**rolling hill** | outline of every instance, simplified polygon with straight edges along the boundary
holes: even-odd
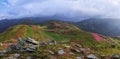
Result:
[[[45,21],[48,20],[49,16],[48,18],[44,18],[43,16],[43,18],[35,17],[27,17],[29,18],[25,18],[13,19],[6,19],[0,20],[0,33],[4,32],[5,30],[12,26],[20,24],[40,24]],[[51,18],[50,17],[50,19],[51,19]]]
[[[119,53],[118,54],[120,53],[119,50],[120,47],[118,46],[120,46],[119,41],[110,37],[105,36],[98,34],[84,31],[80,29],[72,24],[67,23],[63,21],[53,20],[51,20],[47,21],[43,23],[40,25],[32,25],[28,24],[30,25],[22,24],[16,25],[11,27],[4,32],[0,34],[0,42],[2,42],[4,46],[5,43],[4,49],[6,45],[6,48],[8,43],[8,45],[11,44],[15,44],[17,41],[18,37],[20,37],[24,39],[27,37],[29,37],[33,38],[38,41],[45,41],[54,40],[58,42],[67,42],[65,41],[69,42],[70,40],[74,40],[80,42],[83,46],[87,48],[88,47],[92,48],[93,51],[95,51],[95,53],[101,54],[105,54],[107,55],[115,53]],[[116,48],[111,48],[111,45],[114,44]],[[100,52],[97,52],[98,51]]]
[[[119,36],[120,34],[120,29],[119,25],[120,27],[120,23],[119,19],[115,19],[103,18],[90,18],[92,19],[88,19],[80,22],[75,23],[75,25],[79,27],[81,29],[91,32],[99,33],[100,34],[108,36],[114,36],[112,37]]]
[[[11,19],[4,19],[0,20],[0,33],[4,32],[5,30],[12,26],[20,24],[40,24],[44,22],[45,21],[49,20],[53,20],[54,19],[55,20],[60,19],[65,20],[65,19],[69,20],[67,19],[71,20],[68,18],[66,18],[55,15],[55,16],[48,17],[50,16],[46,17],[27,17],[23,18]]]

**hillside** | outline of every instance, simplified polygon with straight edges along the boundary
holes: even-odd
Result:
[[[108,36],[114,36],[112,37],[116,36],[119,36],[120,34],[120,29],[119,25],[120,27],[120,23],[119,19],[115,19],[103,18],[90,18],[92,19],[87,19],[80,22],[75,23],[75,25],[84,30],[91,32],[99,33],[100,34]]]
[[[43,18],[35,17],[29,17],[27,18],[12,19],[6,19],[0,20],[0,33],[4,32],[4,31],[10,27],[20,24],[40,24],[46,20],[48,20],[48,18],[44,18],[43,16]]]
[[[67,42],[74,41],[79,43],[85,48],[90,48],[92,52],[95,52],[93,53],[100,55],[98,54],[102,55],[102,54],[106,55],[110,55],[114,53],[119,54],[120,54],[119,50],[120,46],[119,48],[120,45],[118,40],[105,36],[98,34],[94,33],[86,32],[71,24],[67,23],[63,21],[51,20],[52,21],[47,21],[43,23],[41,24],[43,25],[26,25],[22,24],[20,25],[16,25],[11,27],[4,32],[0,34],[0,42],[4,44],[3,45],[1,49],[2,50],[6,48],[11,44],[16,44],[17,42],[18,37],[22,37],[20,38],[25,39],[28,37],[30,37],[36,40],[37,41],[43,42],[42,41],[46,42],[52,40],[54,40],[60,43],[61,42]],[[64,47],[60,47],[61,45],[62,44],[58,45],[60,44],[54,46],[55,49],[59,49],[56,47],[62,48]],[[115,46],[116,47],[111,47],[112,45],[113,43]],[[46,48],[39,48],[42,49],[48,49]],[[54,47],[52,46],[46,46],[49,47]],[[69,45],[68,43],[67,45]]]
[[[0,33],[4,32],[5,30],[12,26],[20,24],[40,24],[44,22],[45,21],[49,20],[53,20],[54,19],[55,20],[60,19],[64,20],[69,18],[64,18],[54,15],[56,16],[48,17],[50,16],[46,17],[28,17],[15,19],[4,19],[0,20]]]
[[[0,35],[1,37],[0,38],[1,42],[5,40],[5,41],[9,39],[17,39],[18,37],[27,38],[25,37],[29,36],[35,39],[43,39],[43,40],[47,39],[47,37],[51,39],[54,39],[60,41],[58,40],[62,41],[72,39],[80,40],[78,39],[82,38],[87,41],[87,40],[92,39],[93,39],[92,36],[91,36],[86,32],[83,31],[79,29],[75,26],[67,23],[66,22],[56,21],[48,21],[46,22],[42,25],[41,26],[39,25],[19,25],[11,27],[7,30],[1,34]],[[78,38],[77,39],[77,35],[79,35]],[[78,34],[82,34],[80,35]]]

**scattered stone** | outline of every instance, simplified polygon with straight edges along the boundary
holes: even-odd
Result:
[[[26,59],[32,59],[29,55]]]
[[[66,53],[63,49],[59,49],[58,54],[61,55]]]
[[[79,49],[71,48],[71,51],[75,52],[80,53],[80,50]]]
[[[36,41],[33,39],[29,37],[28,37],[26,41],[28,43],[35,44],[33,45],[38,45],[39,43],[40,42]]]
[[[64,45],[64,47],[69,48],[72,46],[66,45]]]
[[[97,57],[93,54],[88,54],[87,57],[87,59],[100,59]]]
[[[25,46],[25,42],[22,40],[23,39],[19,37],[17,43],[16,48],[20,50],[24,48],[23,47]]]
[[[16,51],[17,49],[16,50],[16,45],[12,45],[14,44],[10,45],[9,45],[6,50],[6,52]]]
[[[17,58],[21,55],[16,53],[14,56],[14,58]]]
[[[82,45],[78,44],[76,44],[77,47],[82,48]]]
[[[112,57],[110,58],[115,59],[119,59],[120,57],[118,54],[114,54],[110,56]]]
[[[48,51],[49,53],[53,55],[55,54],[53,51],[49,50]]]
[[[30,48],[26,48],[26,51],[31,52],[35,52],[37,50]]]
[[[82,57],[75,57],[78,59],[82,59]]]
[[[50,45],[54,45],[58,43],[54,40],[51,41],[47,43]]]

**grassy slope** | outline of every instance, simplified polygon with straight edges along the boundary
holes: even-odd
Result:
[[[44,33],[47,35],[48,35],[57,41],[69,41],[70,39],[79,40],[82,44],[83,42],[85,46],[88,45],[86,46],[90,45],[98,44],[97,43],[94,39],[93,41],[94,38],[90,35],[87,33],[80,31],[76,31],[76,34],[68,34],[70,35],[56,33],[46,32]],[[93,44],[93,42],[94,42],[94,43]]]
[[[52,29],[53,31],[53,28],[49,28],[49,27],[48,25],[52,26],[52,25],[48,23],[48,24],[44,25],[46,26],[34,25],[20,25],[14,26],[10,28],[5,32],[1,34],[0,35],[0,42],[4,42],[8,40],[13,39],[21,29],[22,28],[25,26],[25,29],[21,32],[23,33],[18,33],[21,34],[20,37],[25,38],[27,37],[25,36],[29,36],[39,41],[47,41],[53,39],[57,41],[69,41],[71,39],[77,40],[81,42],[86,47],[90,46],[94,47],[95,51],[99,51],[101,52],[97,52],[95,53],[104,54],[109,54],[116,53],[120,53],[119,50],[120,52],[120,50],[114,48],[112,49],[113,48],[108,48],[109,47],[110,47],[111,42],[113,42],[118,46],[119,46],[119,42],[118,41],[108,37],[107,38],[106,40],[110,40],[110,42],[102,42],[104,41],[99,42],[94,39],[91,35],[90,33],[83,31],[72,25],[64,23],[64,25],[62,25],[59,23],[56,24],[63,26],[68,26],[68,28],[66,29],[57,28],[57,30],[56,28],[57,32],[49,32],[45,30],[50,30]],[[71,34],[64,34],[60,32],[64,30],[71,30],[75,31]],[[107,48],[106,48],[103,47],[107,47]]]
[[[14,26],[10,28],[4,32],[0,34],[0,42],[6,41],[12,39],[14,35],[15,37],[19,29],[20,30],[22,27],[22,25],[17,25],[19,26]]]

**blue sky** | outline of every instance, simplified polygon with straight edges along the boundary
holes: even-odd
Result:
[[[11,18],[15,18],[30,17],[44,17],[51,16],[60,15],[60,16],[79,20],[90,18],[97,17],[112,18],[120,18],[120,0],[0,0],[0,19]]]

